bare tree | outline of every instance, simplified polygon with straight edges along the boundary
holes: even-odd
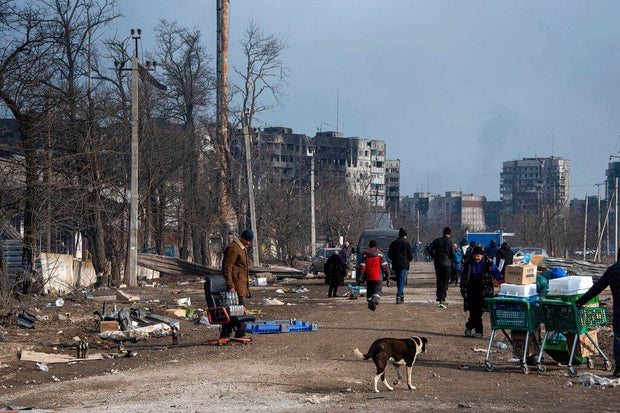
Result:
[[[200,262],[205,262],[206,258],[204,254],[206,238],[201,224],[202,220],[198,206],[201,202],[198,198],[203,194],[198,185],[199,180],[197,167],[204,144],[199,135],[196,126],[196,116],[204,116],[207,105],[215,89],[214,74],[208,65],[210,61],[200,41],[201,35],[199,31],[179,27],[176,22],[169,22],[162,19],[156,29],[158,50],[155,55],[162,68],[168,87],[165,114],[180,121],[183,129],[181,168],[182,174],[182,185],[180,222],[181,258],[186,259],[190,256],[190,250],[193,246],[192,256]]]
[[[284,92],[285,80],[288,75],[289,70],[282,58],[282,53],[288,46],[284,38],[273,34],[269,35],[264,33],[252,19],[250,21],[244,37],[240,43],[242,48],[245,66],[233,68],[234,73],[239,77],[238,83],[231,84],[233,94],[240,103],[237,111],[233,114],[236,119],[234,130],[238,129],[242,116],[245,112],[248,129],[252,130],[253,120],[259,114],[274,107],[280,100]],[[248,211],[247,202],[247,186],[244,163],[240,162],[241,168],[231,168],[230,171],[238,170],[239,174],[231,184],[239,183],[238,190],[231,188],[228,193],[236,193],[240,195],[236,200],[231,200],[240,220],[239,227],[247,227],[247,215],[241,212]],[[248,148],[244,147],[241,133],[231,139],[231,146],[239,148],[239,155],[242,156]]]

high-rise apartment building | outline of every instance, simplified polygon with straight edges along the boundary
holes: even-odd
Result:
[[[514,213],[526,210],[536,212],[540,211],[543,206],[569,207],[570,160],[553,156],[549,158],[526,158],[518,160],[503,162],[503,167],[500,177],[500,191],[504,212]]]
[[[401,204],[401,208],[408,211],[412,216],[418,218],[420,222],[424,222],[428,226],[435,226],[442,227],[447,225],[452,227],[454,233],[464,233],[465,231],[476,232],[484,231],[488,230],[485,220],[486,197],[453,191],[451,192],[446,192],[444,196],[434,195],[427,193],[415,193],[412,198],[408,197],[403,198]]]
[[[390,188],[389,198],[391,203],[400,196],[399,176],[400,172],[400,161],[386,161],[386,143],[382,140],[345,137],[339,132],[318,132],[312,139],[306,135],[294,134],[290,128],[280,127],[270,127],[255,133],[253,140],[257,148],[258,156],[269,161],[275,173],[287,179],[297,179],[301,185],[309,185],[310,152],[314,158],[316,174],[344,180],[355,194],[367,197],[371,205],[381,210],[386,209],[386,187]]]
[[[397,160],[386,160],[386,167],[385,181],[386,203],[387,209],[393,215],[397,213],[399,209],[400,197],[400,160],[396,159]]]

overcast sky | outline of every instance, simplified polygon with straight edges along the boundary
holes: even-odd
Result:
[[[229,4],[230,19],[229,40],[230,65],[240,62],[239,42],[251,18],[267,33],[284,36],[289,46],[282,55],[291,70],[286,97],[280,106],[261,116],[254,126],[286,126],[313,137],[317,129],[342,131],[344,136],[386,140],[388,158],[401,160],[401,196],[421,191],[439,194],[454,190],[486,196],[488,200],[499,200],[499,177],[503,161],[532,157],[558,156],[571,160],[571,199],[597,194],[596,184],[603,182],[610,157],[620,150],[620,1],[587,0],[515,0],[402,0],[380,1],[352,0],[231,0]],[[202,31],[207,50],[215,62],[216,0],[119,0],[122,17],[115,24],[118,35],[128,34],[130,28],[141,28],[144,49],[152,48],[153,29],[161,17]]]

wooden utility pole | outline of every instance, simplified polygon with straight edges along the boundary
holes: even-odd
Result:
[[[216,59],[217,81],[217,141],[219,146],[217,154],[218,158],[218,165],[220,197],[220,206],[221,220],[224,225],[227,221],[227,212],[228,198],[226,184],[226,177],[228,173],[228,161],[230,158],[228,140],[228,124],[227,120],[228,104],[228,34],[229,12],[229,0],[217,0],[217,54]]]

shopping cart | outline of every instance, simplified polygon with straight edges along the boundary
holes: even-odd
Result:
[[[520,365],[524,374],[529,374],[529,367],[527,363],[527,354],[530,339],[533,339],[537,349],[539,349],[538,340],[533,333],[542,321],[542,312],[536,303],[530,303],[527,299],[513,298],[487,298],[485,300],[488,306],[491,328],[492,330],[485,359],[485,364],[487,371],[493,371],[494,367],[489,358],[495,335],[498,330],[502,330],[505,336],[509,337],[506,330],[526,332],[525,342],[523,348],[523,353]]]
[[[541,365],[542,356],[548,337],[556,333],[563,333],[573,334],[574,337],[568,361],[568,372],[571,377],[575,377],[578,373],[572,365],[575,354],[576,347],[579,339],[579,335],[585,334],[596,349],[598,353],[604,360],[604,364],[605,370],[611,370],[611,364],[607,356],[603,353],[598,344],[587,331],[597,326],[606,324],[608,321],[607,311],[605,307],[583,307],[579,309],[574,303],[557,300],[543,300],[540,302],[544,314],[545,334],[541,345],[537,362],[539,372],[545,372],[545,367]],[[594,365],[592,358],[587,356],[586,361],[588,367],[592,368]]]

